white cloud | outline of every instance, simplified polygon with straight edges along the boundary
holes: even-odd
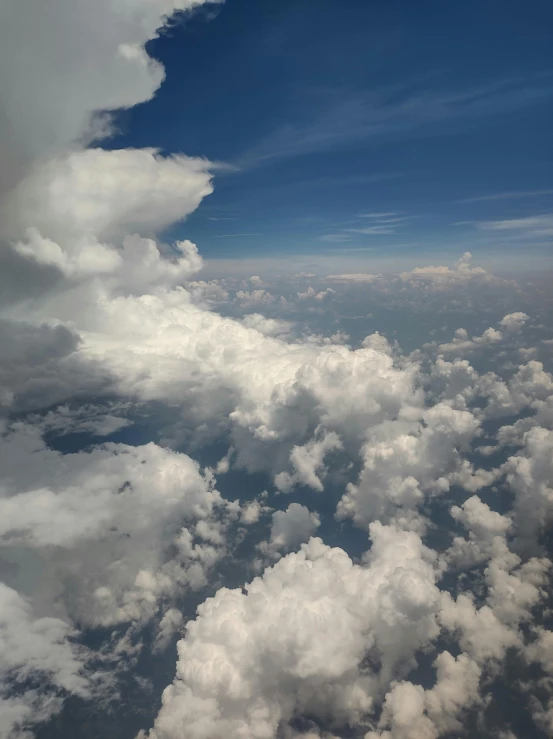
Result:
[[[310,487],[322,493],[324,485],[321,479],[326,473],[324,458],[330,452],[343,449],[343,444],[335,432],[322,433],[321,438],[314,438],[302,446],[294,446],[290,453],[290,461],[293,471],[292,475],[284,471],[275,476],[275,485],[281,492],[289,492],[295,485],[302,484]]]
[[[484,604],[477,608],[473,593],[462,593],[455,599],[447,592],[441,592],[442,606],[440,613],[440,620],[445,629],[457,634],[461,649],[465,651],[479,664],[494,664],[502,660],[509,648],[523,649],[524,643],[520,625],[531,618],[531,609],[543,599],[547,572],[552,563],[545,559],[533,559],[521,564],[521,558],[510,551],[501,536],[497,536],[492,543],[489,563],[484,571],[484,581],[487,587],[487,598]]]
[[[466,330],[461,328],[455,331],[455,337],[451,342],[442,344],[438,347],[439,351],[446,353],[471,351],[479,347],[488,345],[500,342],[503,338],[503,334],[495,329],[491,327],[484,331],[482,335],[471,338],[470,339]]]
[[[96,239],[119,239],[129,233],[137,232],[150,234],[182,219],[196,208],[204,197],[212,192],[210,166],[206,160],[178,155],[163,158],[153,149],[106,150],[95,148],[58,156],[35,168],[13,191],[7,200],[3,220],[3,229],[12,239],[21,238],[26,229],[33,228],[45,238],[58,242],[64,251]]]
[[[320,719],[331,731],[334,724],[360,721],[365,713],[370,712],[381,685],[386,685],[409,664],[416,649],[434,638],[437,632],[435,611],[439,601],[432,567],[417,535],[374,524],[371,530],[373,544],[365,566],[354,565],[342,550],[325,547],[319,539],[313,539],[297,553],[288,555],[242,591],[223,589],[200,606],[197,620],[188,624],[186,638],[180,642],[176,681],[164,691],[163,704],[150,737],[160,739],[181,737],[184,724],[189,738],[273,737],[295,715],[309,715]],[[373,661],[382,663],[378,673],[360,664],[367,649],[371,650]]]
[[[389,342],[387,338],[377,331],[365,337],[360,345],[367,348],[371,348],[389,355],[393,354],[392,353],[392,349]]]
[[[488,195],[472,197],[456,201],[458,203],[468,203],[486,201],[512,199],[516,199],[530,197],[536,197],[544,195],[549,195],[553,194],[553,190],[549,190],[522,191],[510,191],[490,194]]]
[[[522,232],[522,236],[533,237],[553,236],[553,214],[549,213],[545,213],[516,219],[508,219],[492,221],[483,221],[476,223],[480,229],[488,231],[504,231],[518,233]]]
[[[508,331],[519,331],[525,324],[529,320],[529,316],[523,312],[515,312],[505,316],[500,322],[499,325],[504,328]]]
[[[452,285],[461,284],[483,284],[495,282],[499,280],[482,268],[472,266],[472,256],[471,252],[465,252],[452,269],[446,266],[435,266],[417,267],[410,272],[405,272],[400,275],[402,281],[416,285],[430,285],[438,289],[444,289]]]
[[[275,511],[272,516],[272,523],[269,541],[261,543],[260,547],[261,551],[275,557],[279,557],[281,553],[296,549],[313,536],[316,530],[320,525],[320,518],[317,513],[312,512],[306,507],[297,503],[291,503],[285,511]]]
[[[243,506],[240,515],[240,521],[246,525],[251,525],[257,523],[263,513],[270,512],[271,508],[263,505],[260,500],[256,499],[250,501]]]
[[[71,637],[75,636],[73,629],[62,620],[52,617],[35,617],[29,602],[13,589],[0,582],[0,736],[8,738],[27,736],[25,730],[36,722],[45,720],[59,709],[65,692],[87,698],[93,693],[91,684],[84,674],[86,650],[80,649],[71,643]]]
[[[436,739],[445,733],[463,731],[463,723],[457,719],[462,710],[480,701],[479,691],[480,667],[463,652],[456,658],[446,651],[438,655],[434,663],[437,670],[437,681],[435,686],[428,690],[406,681],[395,683],[386,697],[377,732],[367,732],[365,739]]]
[[[174,608],[169,608],[164,614],[159,623],[158,630],[154,644],[154,651],[162,651],[166,649],[171,639],[174,635],[182,627],[184,620],[181,612]]]
[[[523,438],[523,448],[516,454],[510,457],[503,467],[507,482],[516,495],[515,510],[516,533],[525,547],[534,548],[538,536],[553,516],[553,431],[537,426],[525,432]]]
[[[244,326],[255,330],[266,336],[278,336],[285,337],[291,333],[294,323],[280,319],[268,318],[258,313],[252,313],[244,316],[241,321]]]
[[[350,483],[338,507],[339,518],[352,517],[358,525],[367,526],[374,520],[388,520],[398,517],[406,526],[421,527],[421,522],[417,510],[427,496],[439,495],[449,490],[451,484],[458,483],[477,489],[490,481],[486,475],[474,476],[472,469],[459,453],[468,446],[479,430],[479,422],[470,412],[454,410],[447,404],[439,404],[415,417],[393,421],[367,431],[368,440],[362,451],[363,466],[357,484]]]
[[[34,594],[48,612],[63,612],[90,626],[145,621],[156,616],[164,598],[166,605],[182,588],[203,586],[210,568],[225,551],[223,533],[225,523],[218,514],[232,513],[234,506],[224,503],[209,477],[202,476],[197,465],[187,456],[149,444],[137,447],[115,444],[63,456],[47,447],[33,428],[15,427],[4,436],[1,447],[0,545],[7,559],[18,563],[20,571],[13,582],[15,586],[27,587],[29,567],[37,569],[30,582],[39,577],[43,584]]]
[[[504,316],[499,323],[501,330],[490,327],[484,331],[482,335],[469,338],[468,333],[465,329],[461,328],[456,330],[454,339],[450,342],[439,345],[438,350],[444,353],[473,351],[479,347],[496,344],[507,339],[520,331],[529,318],[527,314],[520,312],[516,312]]]
[[[237,291],[236,296],[237,300],[245,307],[249,307],[255,305],[268,305],[274,303],[276,299],[275,296],[266,290],[261,288],[262,289],[244,290]]]
[[[109,0],[99,0],[93,7],[68,0],[57,0],[47,6],[38,0],[22,0],[16,3],[3,4],[0,14],[0,133],[4,146],[0,194],[16,182],[30,164],[56,154],[83,138],[89,138],[102,129],[94,115],[99,111],[130,107],[151,98],[164,76],[162,65],[147,56],[144,45],[175,10],[188,10],[202,4],[203,0],[163,0],[153,3],[148,0],[135,0],[131,7]]]
[[[307,291],[297,293],[298,299],[303,300],[314,299],[320,301],[322,301],[336,292],[332,288],[328,288],[324,290],[318,291],[314,290],[310,285],[306,290]]]
[[[453,506],[450,511],[453,518],[462,523],[469,532],[469,538],[455,537],[451,546],[446,554],[448,560],[454,567],[469,568],[486,561],[493,556],[497,537],[503,538],[512,525],[511,519],[494,511],[477,496],[473,496],[465,501],[461,506]]]
[[[381,275],[368,273],[346,273],[342,274],[332,274],[327,276],[326,279],[335,282],[369,284],[373,283],[381,278]]]

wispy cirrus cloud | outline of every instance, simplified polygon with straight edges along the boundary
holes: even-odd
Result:
[[[468,228],[471,235],[472,243],[477,243],[483,247],[504,248],[509,244],[514,247],[527,247],[543,249],[548,249],[551,245],[551,240],[553,236],[553,213],[542,213],[522,217],[490,220],[468,220],[456,222],[451,225]]]
[[[553,213],[544,213],[546,214],[535,215],[514,219],[493,220],[477,222],[476,225],[479,229],[489,231],[514,232],[526,237],[531,236],[553,236]]]
[[[415,217],[406,215],[401,216],[394,212],[372,213],[362,213],[357,216],[358,223],[353,226],[343,228],[336,232],[325,234],[320,237],[323,241],[340,242],[350,241],[357,236],[383,236],[395,234],[400,230],[404,222],[409,219]],[[365,225],[368,219],[369,225]]]
[[[396,228],[391,226],[383,225],[376,225],[372,226],[357,228],[351,228],[346,230],[352,233],[366,235],[383,235],[392,234],[396,232]]]
[[[480,196],[466,198],[453,201],[457,203],[469,203],[515,199],[520,199],[553,195],[553,189],[543,189],[541,190],[517,191],[511,191],[496,193]]]
[[[528,77],[511,78],[468,89],[454,91],[441,89],[411,90],[398,86],[375,90],[353,96],[345,96],[338,90],[332,97],[332,101],[321,107],[310,116],[302,116],[300,120],[291,120],[274,130],[245,151],[235,164],[240,169],[250,169],[268,164],[274,161],[335,149],[355,142],[382,137],[408,136],[437,124],[446,124],[452,122],[467,122],[475,118],[488,117],[531,106],[553,96],[553,74],[546,73]],[[447,127],[442,126],[441,132],[447,132]]]
[[[360,213],[358,217],[363,218],[377,219],[380,221],[383,219],[390,220],[388,219],[399,220],[397,212],[367,212],[365,213]],[[402,220],[404,217],[401,217]]]
[[[215,238],[222,238],[241,237],[262,236],[265,234],[257,233],[251,233],[247,232],[249,233],[236,233],[220,234],[215,236]]]
[[[324,234],[319,238],[323,241],[332,242],[346,242],[352,240],[352,236],[346,232],[337,232],[333,233]]]

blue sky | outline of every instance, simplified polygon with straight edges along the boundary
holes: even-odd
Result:
[[[550,3],[485,0],[461,2],[354,0],[229,0],[177,25],[149,45],[149,52],[165,64],[167,78],[154,99],[120,116],[121,133],[109,146],[156,146],[167,152],[183,152],[231,165],[216,172],[215,191],[187,221],[169,234],[193,239],[207,258],[286,256],[290,254],[363,256],[435,254],[452,258],[468,248],[478,257],[520,256],[549,261],[553,231],[553,53],[553,8]]]

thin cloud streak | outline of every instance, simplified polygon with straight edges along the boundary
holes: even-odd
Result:
[[[215,235],[215,238],[227,238],[234,237],[255,236],[264,236],[264,234],[260,233],[232,233],[228,234],[223,234]]]
[[[344,228],[336,232],[326,234],[320,237],[323,241],[338,242],[344,242],[352,240],[351,234],[366,236],[387,236],[397,233],[398,229],[402,226],[404,221],[416,216],[399,216],[394,212],[385,212],[383,213],[367,213],[357,216],[358,219],[364,219],[369,218],[372,225],[366,226],[360,224],[354,227]]]
[[[549,195],[553,195],[553,189],[543,189],[545,190],[522,191],[517,191],[497,193],[488,195],[466,198],[453,201],[458,204],[465,203],[471,203],[489,201],[503,200],[545,196]]]
[[[529,79],[522,77],[504,80],[477,88],[455,92],[429,90],[415,93],[397,89],[377,90],[367,95],[342,100],[305,124],[287,123],[246,151],[236,164],[242,171],[269,164],[273,161],[326,151],[367,139],[410,134],[415,131],[438,123],[489,116],[533,105],[553,95],[553,82],[551,73]],[[398,101],[398,97],[402,92],[404,96]]]

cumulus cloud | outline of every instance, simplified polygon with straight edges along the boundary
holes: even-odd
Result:
[[[419,528],[423,523],[418,516],[418,508],[428,496],[436,496],[448,491],[452,484],[463,484],[466,488],[476,490],[490,482],[490,476],[482,472],[475,475],[471,465],[459,453],[462,448],[466,449],[479,430],[479,421],[469,412],[456,410],[445,404],[438,404],[429,410],[420,412],[420,416],[393,421],[368,431],[369,439],[362,450],[363,466],[357,484],[349,483],[337,511],[340,518],[352,517],[358,525],[369,525],[372,520],[402,520],[405,525]]]
[[[447,553],[448,558],[453,566],[461,568],[469,568],[486,561],[493,556],[494,547],[498,542],[497,536],[501,539],[511,527],[512,523],[511,519],[494,511],[476,495],[466,500],[461,506],[453,506],[450,511],[453,518],[460,522],[469,532],[469,538],[455,537],[451,546]]]
[[[285,552],[298,548],[300,544],[310,539],[320,525],[320,518],[317,513],[312,512],[306,507],[297,503],[291,503],[285,511],[275,511],[272,516],[272,523],[269,540],[259,545],[262,552],[278,557],[280,552]]]
[[[415,650],[437,636],[436,611],[439,600],[431,558],[416,535],[375,524],[371,530],[373,545],[364,566],[355,565],[342,550],[330,548],[313,538],[300,552],[288,555],[245,588],[246,592],[223,589],[199,608],[198,618],[187,625],[186,638],[180,642],[176,681],[164,691],[162,707],[150,736],[161,739],[187,735],[194,739],[202,737],[272,737],[295,716],[308,715],[326,723],[330,731],[335,723],[358,721],[373,708],[374,701],[386,685],[409,666]],[[372,667],[362,661],[370,651]]]
[[[88,451],[62,455],[46,447],[39,433],[31,427],[15,426],[4,434],[1,447],[0,544],[8,560],[17,564],[19,571],[12,584],[23,587],[28,578],[25,568],[32,567],[44,586],[33,594],[48,612],[62,611],[78,622],[90,626],[149,621],[182,589],[200,587],[205,583],[207,572],[224,552],[224,528],[219,511],[231,510],[213,487],[213,483],[189,457],[150,444],[134,447],[121,444],[106,444]],[[60,591],[63,580],[67,585]]]
[[[297,484],[307,485],[320,492],[324,489],[321,478],[326,472],[324,461],[325,455],[332,451],[343,449],[342,442],[334,432],[323,434],[321,439],[315,438],[301,446],[294,446],[290,453],[290,460],[294,473],[290,474],[284,471],[275,476],[275,485],[281,492],[288,492]]]
[[[379,725],[379,730],[368,732],[365,739],[434,739],[448,732],[463,730],[463,724],[458,718],[462,710],[480,701],[478,689],[481,671],[478,665],[462,652],[456,659],[448,652],[444,650],[436,659],[434,663],[437,673],[437,681],[433,688],[426,690],[407,681],[396,682],[386,697]]]
[[[310,286],[303,292],[298,292],[297,295],[298,299],[303,300],[313,299],[318,301],[322,301],[336,292],[332,288],[328,288],[323,290],[317,291]]]
[[[59,709],[65,694],[77,695],[84,698],[90,697],[93,691],[91,682],[84,675],[86,651],[72,643],[71,639],[75,634],[70,626],[61,619],[52,617],[36,617],[29,602],[13,589],[0,582],[0,737],[23,736],[36,723],[45,720]]]
[[[204,160],[180,155],[162,157],[153,149],[107,151],[99,148],[75,151],[64,157],[59,156],[36,167],[12,192],[7,200],[3,221],[3,230],[12,238],[17,238],[31,227],[45,237],[61,244],[62,249],[74,247],[74,243],[88,238],[109,239],[124,236],[131,230],[155,232],[183,218],[197,208],[202,199],[212,191],[209,163]]]
[[[450,353],[454,352],[459,353],[474,351],[476,349],[504,341],[519,331],[529,319],[527,314],[520,312],[516,312],[505,316],[499,321],[500,330],[490,327],[484,331],[482,335],[470,338],[467,331],[462,328],[456,329],[454,339],[450,342],[439,345],[439,351],[445,353]]]
[[[495,329],[491,327],[484,331],[482,335],[471,338],[470,339],[466,330],[462,328],[456,330],[455,337],[451,342],[439,345],[439,350],[445,353],[469,351],[479,347],[500,342],[503,338],[503,334]]]
[[[246,314],[242,319],[242,324],[248,328],[254,329],[266,336],[279,336],[284,337],[291,333],[293,326],[292,322],[280,319],[268,318],[258,313]]]
[[[256,305],[260,306],[265,305],[269,305],[275,302],[276,297],[262,287],[258,289],[250,290],[241,290],[236,292],[236,297],[243,307],[249,308],[248,307]]]
[[[515,506],[517,534],[526,547],[535,547],[538,536],[550,521],[553,514],[553,431],[536,425],[524,433],[522,449],[507,460],[503,467],[507,482],[516,496]]]
[[[424,267],[417,267],[410,272],[401,273],[400,277],[405,282],[415,284],[423,284],[427,283],[439,288],[444,288],[454,284],[472,283],[483,284],[496,281],[498,278],[492,275],[482,268],[472,266],[472,254],[466,251],[461,258],[456,262],[453,269],[446,266],[436,266],[432,265]]]

